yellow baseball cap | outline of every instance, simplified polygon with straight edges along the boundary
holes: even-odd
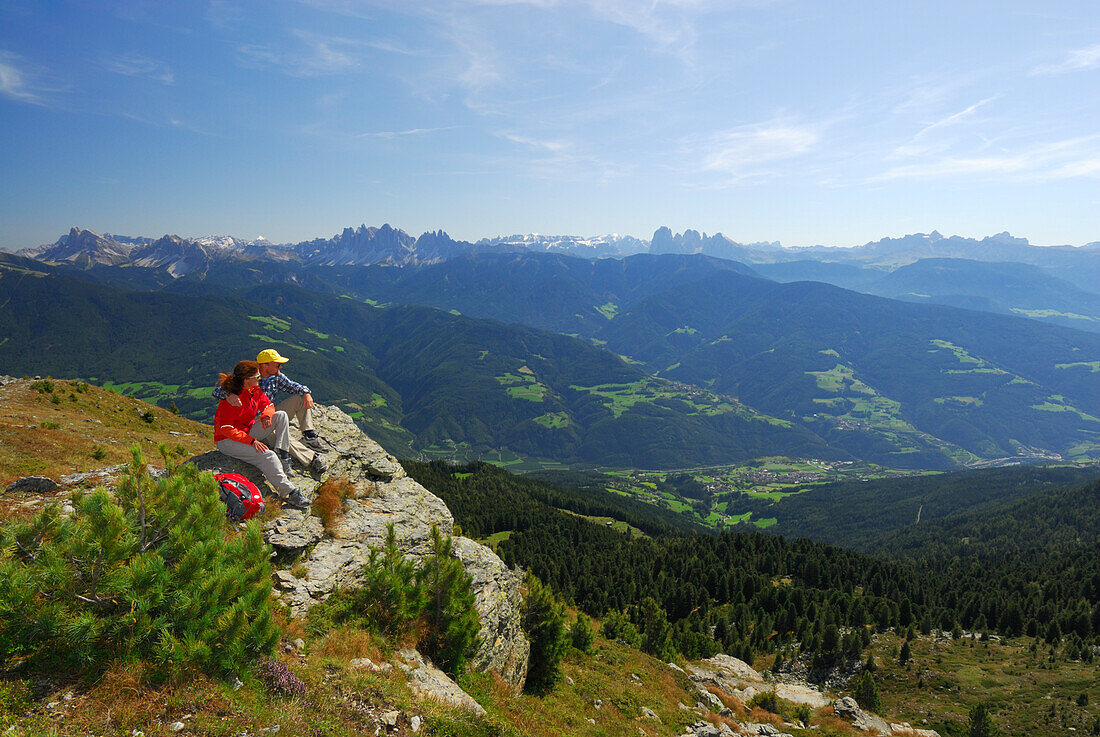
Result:
[[[257,363],[266,363],[270,362],[283,363],[287,362],[289,359],[282,356],[274,349],[265,349],[258,354],[256,359]]]

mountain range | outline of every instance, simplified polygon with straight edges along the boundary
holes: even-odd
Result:
[[[107,237],[76,228],[52,246],[3,256],[5,288],[21,295],[0,310],[1,340],[9,341],[0,370],[133,382],[134,371],[109,358],[69,365],[34,347],[33,340],[76,341],[95,353],[89,334],[114,343],[170,353],[182,343],[203,356],[205,376],[162,376],[140,390],[165,404],[176,385],[180,410],[198,417],[210,411],[207,388],[216,373],[263,340],[295,352],[296,374],[319,384],[391,449],[477,457],[486,452],[564,463],[681,467],[773,454],[863,459],[897,467],[934,468],[1045,459],[1088,459],[1100,456],[1100,336],[1020,317],[1027,314],[1079,325],[1100,317],[1100,296],[1051,274],[1052,264],[1100,260],[1097,248],[1036,248],[1004,234],[976,242],[933,235],[880,241],[857,249],[784,249],[777,244],[738,245],[719,236],[658,230],[647,252],[619,258],[581,258],[553,252],[555,248],[610,249],[612,240],[525,236],[466,244],[437,231],[417,238],[385,226],[344,230],[338,237],[285,246],[258,240]],[[964,249],[989,257],[1011,253],[1049,264],[999,263],[943,256]],[[156,326],[179,316],[201,329],[159,334]],[[84,334],[64,314],[95,315]],[[770,263],[730,260],[741,254],[773,254]],[[59,314],[57,295],[80,300]],[[220,337],[216,324],[240,316]],[[726,259],[703,254],[723,248]],[[828,278],[802,282],[817,271]],[[132,326],[118,336],[118,321]],[[838,281],[860,292],[821,282]],[[797,250],[800,260],[781,260]]]

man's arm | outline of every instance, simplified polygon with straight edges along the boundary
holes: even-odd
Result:
[[[212,391],[213,397],[219,400],[227,400],[232,406],[241,407],[241,401],[238,395],[228,394],[220,384],[217,384]]]
[[[311,393],[308,386],[289,380],[284,374],[280,373],[275,376],[275,390],[289,394],[295,394],[306,395]]]

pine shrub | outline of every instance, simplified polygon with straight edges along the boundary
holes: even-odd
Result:
[[[525,691],[541,696],[549,693],[561,678],[561,661],[568,647],[568,642],[565,627],[566,618],[564,605],[557,601],[550,589],[542,584],[529,572],[526,580],[527,594],[523,603],[523,627],[531,644]]]
[[[426,625],[419,643],[422,651],[442,670],[453,676],[463,672],[467,660],[476,650],[480,624],[472,588],[472,581],[459,560],[453,556],[452,537],[442,535],[434,524],[431,530],[433,553],[425,562],[418,576],[418,583],[425,602],[424,617]]]
[[[452,539],[432,527],[433,552],[419,568],[398,549],[394,529],[391,523],[383,548],[372,551],[364,569],[360,588],[339,590],[321,607],[317,607],[310,613],[314,629],[324,629],[333,625],[352,624],[377,632],[396,643],[415,641],[420,650],[442,670],[453,676],[459,675],[476,649],[480,623],[475,605],[471,579],[453,553]]]
[[[594,637],[594,635],[589,618],[578,611],[575,620],[571,628],[571,643],[574,648],[582,652],[586,653],[590,652]]]
[[[22,654],[43,665],[98,670],[115,660],[148,662],[160,676],[191,666],[217,675],[237,671],[274,648],[278,634],[272,618],[269,552],[255,520],[240,534],[230,534],[213,477],[185,464],[159,480],[150,478],[138,447],[114,497],[102,489],[74,497],[75,514],[63,519],[54,505],[47,508],[30,522],[0,529],[0,659]]]
[[[994,737],[1000,733],[994,724],[990,713],[988,707],[985,703],[979,703],[970,710],[968,716],[967,737]]]
[[[863,709],[878,713],[881,709],[881,699],[873,676],[870,671],[864,670],[857,680],[854,690],[853,695],[858,705]]]

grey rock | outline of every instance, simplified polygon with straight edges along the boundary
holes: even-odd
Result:
[[[400,659],[399,666],[406,674],[410,687],[420,695],[484,716],[486,712],[481,706],[446,675],[416,651],[411,649],[405,649],[397,653]]]
[[[647,707],[641,707],[642,714],[645,718],[659,722],[659,723],[663,721],[661,719],[654,711]]]
[[[29,493],[50,493],[60,488],[58,483],[48,477],[32,476],[19,478],[7,486],[5,490],[6,493],[16,493],[20,492]]]
[[[183,722],[178,721],[173,723],[169,726],[170,731],[174,732],[178,732],[184,730],[185,726]]]
[[[306,645],[302,638],[296,638],[293,642],[294,647],[298,650],[301,651],[305,649]]]
[[[852,697],[844,697],[833,702],[833,708],[835,716],[850,722],[853,727],[862,731],[891,734],[891,726],[880,717],[870,712],[863,711]]]
[[[276,724],[266,728],[260,730],[260,734],[264,734],[269,735],[277,734],[281,729],[281,725]]]
[[[513,685],[518,693],[525,681],[531,645],[522,628],[520,585],[522,580],[519,574],[509,569],[492,550],[465,537],[455,537],[453,541],[453,552],[471,577],[476,606],[481,624],[478,648],[470,663],[478,671],[490,670],[499,673],[504,681]]]
[[[379,716],[380,722],[389,731],[397,730],[401,714],[400,711],[392,710],[383,713]]]
[[[760,673],[741,660],[725,654],[719,654],[703,661],[712,667],[722,676],[750,681],[764,681]]]
[[[330,449],[322,452],[323,457],[329,462],[329,469],[323,476],[334,478],[371,479],[391,481],[404,477],[406,473],[395,457],[389,454],[377,443],[362,432],[351,417],[338,408],[315,404],[311,414],[315,428]]]
[[[118,464],[106,468],[85,472],[76,473],[64,476],[60,480],[60,484],[65,486],[80,485],[94,485],[105,484],[117,478],[122,472],[126,468],[126,464]]]
[[[273,547],[283,550],[300,550],[321,540],[324,534],[323,522],[307,510],[297,510],[289,508],[284,508],[279,516],[268,521],[264,527],[264,539]]]
[[[717,695],[705,689],[700,689],[700,695],[704,703],[713,710],[718,711],[726,707]]]
[[[915,728],[911,726],[908,722],[903,722],[899,723],[890,723],[891,734],[901,737],[940,737],[939,733],[935,730]]]
[[[348,661],[348,666],[353,669],[362,670],[369,670],[375,672],[380,671],[380,667],[368,658],[356,658]]]
[[[453,530],[453,518],[444,503],[410,478],[404,477],[395,481],[377,484],[377,497],[345,500],[343,518],[336,524],[331,536],[323,537],[300,562],[305,567],[306,577],[301,579],[287,575],[276,575],[275,585],[283,592],[281,600],[288,605],[296,616],[300,616],[338,587],[360,586],[363,567],[368,562],[371,550],[383,547],[388,524],[393,523],[398,546],[407,556],[419,560],[430,553],[431,525],[436,525],[443,534],[450,535]]]
[[[414,715],[410,720],[410,729],[414,734],[418,732],[423,722],[422,718],[418,715]]]

